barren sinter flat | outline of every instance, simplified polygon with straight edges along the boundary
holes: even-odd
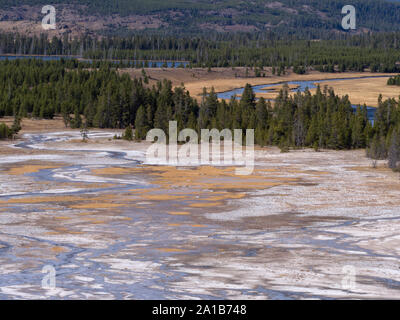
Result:
[[[399,177],[380,162],[374,170],[362,151],[294,151],[282,154],[275,148],[257,148],[256,153],[256,167],[253,174],[246,177],[234,175],[233,168],[150,166],[142,163],[147,144],[111,140],[116,131],[93,130],[87,143],[79,142],[79,131],[54,128],[45,134],[34,128],[42,121],[24,120],[30,130],[24,130],[21,140],[0,143],[0,191],[1,275],[0,298],[134,298],[233,298],[399,298],[398,286],[392,284],[400,282],[399,256],[400,240],[398,233],[400,225]],[[53,265],[57,271],[57,290],[41,289],[43,265]],[[356,273],[356,286],[349,288],[343,285],[348,267]]]

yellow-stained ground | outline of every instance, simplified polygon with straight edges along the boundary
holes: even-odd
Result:
[[[187,250],[176,248],[157,248],[157,250],[167,253],[172,253],[187,252]]]
[[[190,215],[190,212],[183,212],[175,211],[171,211],[167,213],[171,214],[169,215]]]
[[[68,221],[76,217],[84,217],[100,212],[114,215],[118,215],[120,207],[143,208],[149,208],[157,203],[169,201],[187,201],[186,209],[175,209],[172,203],[167,214],[181,216],[190,215],[192,210],[204,208],[213,208],[222,207],[229,200],[246,198],[248,191],[269,188],[275,186],[297,182],[297,179],[280,177],[274,174],[275,169],[256,169],[252,175],[246,176],[239,176],[235,174],[235,167],[219,167],[205,166],[189,168],[179,168],[171,166],[139,166],[134,168],[114,167],[92,170],[92,175],[111,176],[147,175],[151,180],[155,187],[143,189],[130,189],[122,194],[105,192],[100,195],[92,197],[77,195],[72,196],[66,195],[17,197],[4,200],[0,200],[0,209],[22,204],[27,205],[42,205],[41,210],[53,213],[59,210],[61,214],[52,217],[59,221]],[[30,164],[18,164],[8,168],[3,173],[11,175],[21,175],[25,173],[37,172],[40,170],[60,167],[51,163],[37,162]],[[84,211],[67,214],[62,209],[63,207],[75,210],[84,210]],[[103,220],[93,219],[83,219],[94,224],[103,223]],[[95,184],[100,188],[103,184]]]
[[[111,179],[93,179],[99,188],[105,185],[98,181],[110,181],[124,188],[77,193],[73,195],[58,194],[41,196],[34,193],[43,189],[33,176],[16,174],[10,176],[10,172],[35,171],[60,164],[54,160],[8,163],[0,169],[0,177],[5,194],[15,192],[4,187],[9,181],[29,190],[22,196],[1,197],[0,206],[4,242],[13,244],[16,258],[1,265],[5,271],[33,270],[31,264],[37,257],[39,271],[46,260],[58,259],[59,265],[93,261],[107,263],[107,268],[101,269],[100,277],[104,277],[104,270],[115,271],[113,281],[120,279],[123,284],[137,276],[136,257],[141,259],[149,278],[161,270],[152,267],[158,264],[177,267],[171,270],[190,275],[184,288],[199,288],[203,296],[229,286],[237,278],[240,286],[254,292],[260,285],[260,278],[267,286],[279,278],[278,289],[296,285],[295,289],[301,292],[311,284],[318,296],[322,288],[334,288],[330,297],[338,297],[336,283],[340,284],[343,265],[357,265],[357,278],[370,280],[372,275],[382,280],[389,276],[396,280],[399,270],[394,257],[398,256],[399,242],[397,220],[400,187],[398,175],[387,168],[384,161],[378,162],[378,169],[373,169],[362,150],[332,151],[293,150],[289,153],[280,153],[277,148],[256,148],[254,173],[248,176],[236,176],[233,167],[195,167],[149,166],[143,165],[132,168],[109,164],[110,168],[91,170],[92,175]],[[96,250],[95,261],[85,252],[77,259],[62,253],[72,251],[76,248]],[[375,288],[367,287],[368,298],[381,297],[383,288],[379,279]],[[124,141],[103,139],[98,142],[114,150],[119,146],[126,146]],[[123,184],[132,177],[146,179],[141,188]],[[64,183],[56,180],[47,182],[52,189],[59,190]],[[130,143],[132,150],[145,150],[146,143]],[[399,294],[394,288],[383,297],[392,298]],[[352,297],[360,298],[362,290],[357,289]],[[81,268],[76,268],[70,276],[79,275]],[[24,265],[14,263],[24,259],[28,263]],[[25,150],[22,152],[49,152],[37,150]],[[68,185],[79,187],[79,182]],[[315,271],[310,271],[310,260]],[[0,152],[6,147],[0,143]],[[28,232],[19,236],[20,230]],[[348,297],[348,289],[342,296]],[[255,286],[246,287],[247,282]],[[173,274],[167,269],[167,276]],[[321,242],[325,247],[320,251]],[[81,185],[92,186],[85,182]]]
[[[90,203],[80,204],[75,205],[71,205],[70,208],[77,209],[105,209],[116,208],[124,206],[124,204],[116,203],[105,202],[101,203],[93,203],[94,202]]]
[[[41,170],[48,169],[52,169],[61,167],[62,166],[46,165],[23,165],[25,166],[15,167],[14,167],[8,170],[6,173],[12,175],[20,175],[30,173],[35,173]]]

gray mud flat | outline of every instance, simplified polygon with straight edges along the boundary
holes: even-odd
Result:
[[[273,149],[256,150],[256,174],[260,180],[283,181],[267,187],[251,188],[254,177],[244,180],[242,189],[231,192],[247,196],[225,200],[207,200],[222,195],[212,188],[176,185],[162,188],[154,176],[136,170],[144,159],[145,145],[108,141],[115,133],[102,131],[91,132],[91,143],[74,143],[80,133],[70,131],[45,134],[27,134],[21,142],[14,143],[15,153],[0,155],[0,299],[203,299],[319,299],[400,298],[400,181],[399,176],[384,168],[383,162],[374,170],[362,151],[330,152],[296,151],[284,155]],[[41,286],[46,274],[44,266],[50,266],[56,270],[56,288]]]

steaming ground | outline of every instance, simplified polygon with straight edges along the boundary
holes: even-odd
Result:
[[[256,149],[256,167],[252,176],[235,176],[234,168],[150,166],[143,163],[147,144],[112,140],[115,132],[98,130],[91,133],[89,142],[81,143],[79,132],[69,130],[49,133],[39,132],[26,133],[21,141],[0,144],[0,299],[133,299],[212,298],[221,299],[400,298],[400,237],[398,233],[400,225],[400,180],[398,175],[388,170],[382,161],[375,170],[362,151],[294,151],[283,154],[274,148]],[[49,264],[57,270],[56,289],[42,288],[42,267]]]

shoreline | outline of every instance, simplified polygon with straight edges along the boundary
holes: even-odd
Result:
[[[251,85],[252,87],[259,86],[265,86],[274,85],[287,84],[288,82],[305,81],[314,81],[314,85],[315,84],[321,81],[331,81],[352,80],[365,79],[382,78],[391,77],[396,74],[391,74],[389,75],[369,76],[359,77],[339,78],[330,79],[326,79],[322,78],[323,79],[307,80],[291,80],[285,81],[275,82],[264,84]],[[216,94],[222,94],[227,93],[232,91],[244,89],[244,87],[239,87],[229,90],[216,92]],[[259,89],[262,90],[268,90],[266,89]]]

